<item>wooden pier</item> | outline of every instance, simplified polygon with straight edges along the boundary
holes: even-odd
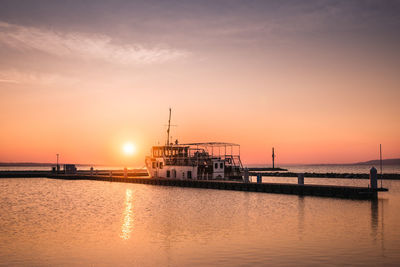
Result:
[[[79,175],[52,175],[47,178],[75,180],[91,180],[115,182],[134,183],[153,185],[199,188],[225,190],[242,191],[268,193],[287,194],[307,196],[313,196],[339,198],[360,199],[376,199],[379,191],[389,191],[385,188],[371,189],[372,188],[345,186],[323,185],[303,185],[283,183],[246,183],[235,181],[200,180],[183,180],[159,178],[159,179],[143,177],[127,178],[115,176],[101,176]]]
[[[125,177],[121,171],[113,171],[112,176],[109,171],[103,171],[96,174],[90,174],[90,172],[86,171],[75,174],[56,174],[51,172],[41,171],[0,171],[0,178],[28,178],[41,177],[54,179],[77,180],[89,180],[115,182],[133,183],[153,185],[198,188],[225,190],[241,191],[267,193],[286,194],[310,196],[357,199],[376,199],[379,191],[389,191],[385,188],[372,189],[365,187],[342,186],[326,185],[304,185],[284,183],[244,183],[239,181],[213,180],[184,180],[160,178],[158,179],[146,177],[144,173],[132,172]]]

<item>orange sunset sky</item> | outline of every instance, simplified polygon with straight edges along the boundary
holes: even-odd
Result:
[[[399,1],[102,1],[0,1],[0,162],[55,162],[55,154],[60,153],[62,162],[141,166],[152,145],[165,143],[168,108],[172,107],[172,139],[184,142],[221,141],[239,143],[244,164],[270,164],[271,148],[275,147],[278,164],[299,163],[349,163],[379,158],[379,143],[382,143],[384,158],[400,158],[400,26]],[[124,155],[122,147],[127,142],[134,144],[137,151],[131,156]]]

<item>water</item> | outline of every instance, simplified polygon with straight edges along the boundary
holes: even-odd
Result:
[[[386,265],[398,266],[400,261],[400,181],[383,181],[390,191],[380,194],[378,201],[364,201],[245,192],[170,187],[94,181],[68,181],[37,178],[23,179],[0,179],[0,265],[35,266],[39,265],[50,266],[92,265],[99,266],[216,266],[263,266],[267,265],[280,266],[294,265],[300,266],[341,265],[368,266]],[[364,185],[366,180],[349,180],[337,179],[329,182],[350,181],[355,184]]]

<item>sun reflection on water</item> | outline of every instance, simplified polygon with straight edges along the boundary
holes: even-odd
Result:
[[[120,237],[125,240],[129,239],[133,228],[133,217],[132,204],[133,206],[132,199],[132,190],[130,189],[126,189],[125,207],[124,216],[124,220],[121,229],[121,233]]]

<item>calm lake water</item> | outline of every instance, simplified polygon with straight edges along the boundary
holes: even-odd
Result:
[[[400,266],[400,181],[384,181],[384,186],[389,188],[389,193],[382,193],[377,201],[361,201],[273,194],[169,187],[94,181],[70,181],[32,178],[28,179],[0,179],[0,265],[37,266],[69,266],[73,265],[118,266],[260,266],[265,265],[282,266],[293,265],[298,266],[347,265],[358,266]],[[355,185],[366,185],[366,180],[334,180],[328,183],[351,183]],[[306,179],[306,182],[318,181],[322,183],[327,179]],[[292,181],[289,177],[279,181]]]

